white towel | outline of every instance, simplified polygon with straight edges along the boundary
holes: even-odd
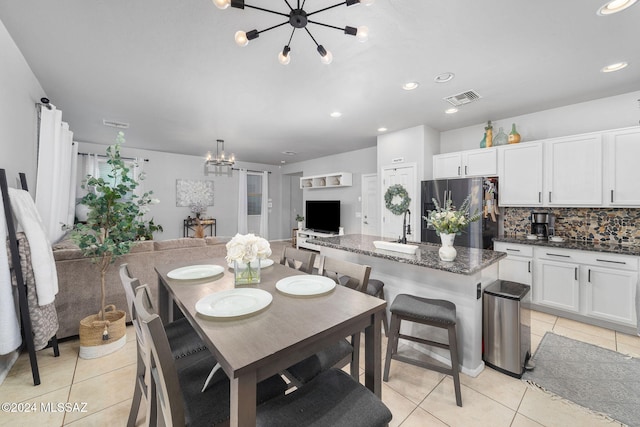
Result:
[[[0,192],[0,355],[4,355],[10,353],[18,348],[22,342],[11,282],[6,246],[7,234],[4,212],[4,207],[2,201],[2,195]]]
[[[54,302],[55,296],[58,292],[58,286],[57,273],[51,245],[49,241],[40,216],[37,211],[33,200],[27,191],[9,188],[9,195],[13,212],[18,222],[24,231],[30,246],[32,262],[36,286],[36,291],[38,299],[38,305],[43,306]]]

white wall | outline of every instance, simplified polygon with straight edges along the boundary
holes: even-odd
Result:
[[[516,123],[517,130],[521,135],[523,142],[618,128],[637,126],[640,121],[640,91],[636,91],[625,94],[566,106],[524,115],[492,121],[495,136],[501,126],[506,133],[510,132],[512,123]],[[440,136],[440,152],[445,153],[480,148],[480,142],[483,138],[485,122],[476,125],[444,132]]]
[[[31,190],[35,189],[37,142],[37,114],[36,103],[46,95],[21,53],[9,35],[4,25],[0,22],[0,137],[0,168],[7,169],[7,175],[10,186],[15,186],[15,179],[20,171],[26,173]]]
[[[143,165],[147,176],[143,183],[145,191],[152,190],[161,203],[152,206],[148,217],[154,217],[154,222],[163,226],[165,232],[157,234],[156,239],[161,240],[182,237],[183,220],[191,214],[189,207],[176,207],[176,179],[209,180],[214,181],[214,206],[208,208],[205,216],[216,218],[218,236],[234,236],[237,230],[238,182],[238,172],[234,171],[232,176],[204,175],[204,161],[202,157],[128,148],[124,143],[122,150],[122,157],[141,157],[150,160]],[[266,169],[272,172],[269,176],[269,196],[272,200],[273,206],[269,213],[269,239],[280,239],[289,236],[289,231],[283,231],[280,221],[280,207],[281,191],[280,172],[278,166],[242,162],[238,162],[235,167],[261,171]],[[87,143],[80,143],[78,152],[105,154],[106,145]]]
[[[361,174],[376,173],[376,147],[357,150],[307,161],[289,164],[282,167],[282,174],[288,174],[300,172],[304,176],[320,175],[338,172],[351,172],[353,176],[353,185],[348,187],[317,189],[309,189],[303,190],[303,201],[310,200],[341,200],[341,225],[345,230],[345,234],[361,233],[361,218],[355,216],[361,213]],[[296,216],[291,212],[283,212],[283,215]]]

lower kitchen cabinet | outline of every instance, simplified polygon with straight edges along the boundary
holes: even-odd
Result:
[[[542,305],[575,313],[580,312],[580,288],[578,276],[579,266],[578,264],[541,259],[535,261],[535,271],[533,295],[533,302]]]
[[[532,252],[532,247],[526,245],[510,244],[502,242],[494,242],[494,251],[505,252],[509,255],[500,261],[499,268],[499,279],[525,284],[530,286],[532,285],[533,269],[532,263],[533,261]]]
[[[635,296],[638,279],[638,273],[634,271],[629,271],[593,266],[583,266],[587,270],[583,276],[583,287],[585,294],[585,314],[592,317],[632,325],[636,324],[635,307]]]

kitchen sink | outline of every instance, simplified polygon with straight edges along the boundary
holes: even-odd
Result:
[[[415,254],[418,249],[418,246],[414,245],[398,243],[397,242],[379,241],[374,241],[373,244],[378,249],[382,249],[390,251],[399,252],[409,254]]]

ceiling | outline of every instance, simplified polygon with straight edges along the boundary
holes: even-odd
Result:
[[[596,11],[606,0],[472,1],[378,0],[372,5],[341,6],[314,16],[316,20],[340,27],[367,25],[371,35],[365,44],[336,30],[308,24],[316,40],[334,54],[331,65],[323,65],[310,37],[298,30],[291,44],[291,64],[283,67],[276,58],[291,34],[290,25],[268,31],[242,49],[233,42],[236,30],[262,30],[286,19],[252,9],[217,9],[210,0],[19,0],[0,0],[0,17],[53,104],[62,110],[78,141],[113,144],[117,129],[103,126],[103,119],[131,124],[125,132],[128,147],[204,156],[218,138],[226,141],[226,150],[235,152],[237,160],[270,164],[289,163],[374,146],[381,126],[390,132],[423,124],[442,131],[638,90],[640,86],[640,4],[612,16],[597,16]],[[448,116],[443,110],[451,106],[442,98],[471,89],[483,97]],[[246,0],[250,4],[286,12],[285,0]],[[334,4],[337,0],[306,0],[305,9],[309,12]],[[600,73],[602,66],[625,60],[630,66],[615,73]],[[448,71],[456,75],[449,83],[435,83],[433,77]],[[400,86],[407,81],[419,81],[418,90],[404,91]],[[340,119],[328,116],[332,111],[342,111]],[[293,156],[283,155],[283,150],[296,152]]]

